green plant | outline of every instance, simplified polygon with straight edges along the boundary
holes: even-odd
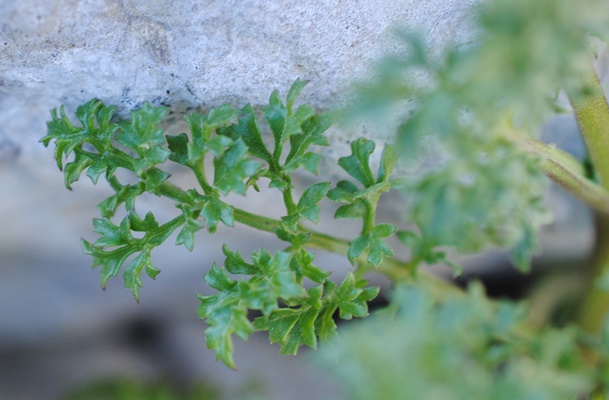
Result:
[[[115,108],[93,99],[76,110],[79,125],[72,124],[63,109],[53,112],[43,144],[56,143],[55,157],[69,187],[85,172],[95,184],[103,174],[116,193],[99,205],[102,216],[92,222],[100,236],[94,244],[83,240],[83,248],[101,268],[102,285],[123,270],[124,283],[138,299],[143,270],[154,279],[160,271],[153,266],[150,252],[176,232],[176,243],[192,251],[195,233],[204,227],[213,234],[219,225],[243,224],[274,234],[286,247],[275,255],[262,248],[247,258],[224,245],[224,267],[213,265],[205,280],[218,294],[200,297],[199,315],[207,321],[206,342],[225,364],[234,368],[232,335],[245,339],[256,330],[268,331],[271,342],[280,343],[282,353],[295,354],[301,344],[315,348],[319,339],[332,341],[336,330],[334,314],[346,319],[368,315],[367,303],[379,293],[364,280],[370,270],[383,272],[397,284],[392,304],[371,320],[346,329],[344,339],[326,347],[321,356],[353,389],[352,398],[520,398],[607,398],[609,381],[609,332],[604,321],[609,307],[609,293],[594,282],[607,275],[609,218],[609,134],[609,107],[590,63],[590,35],[604,38],[607,24],[602,1],[495,0],[474,11],[480,40],[465,47],[449,47],[440,57],[430,57],[423,41],[413,34],[400,34],[407,50],[384,59],[373,83],[360,87],[361,99],[352,114],[372,114],[374,118],[393,122],[381,128],[396,130],[396,142],[385,144],[377,167],[370,165],[375,143],[364,137],[351,142],[351,152],[337,161],[348,177],[336,183],[317,181],[297,196],[292,177],[298,169],[316,174],[320,158],[315,148],[329,144],[324,134],[341,113],[318,113],[308,105],[294,106],[305,82],[296,80],[283,102],[275,90],[260,117],[251,105],[236,110],[229,105],[186,116],[191,132],[167,137],[159,127],[167,109],[146,104],[124,121],[113,117]],[[447,249],[476,253],[492,246],[510,247],[515,266],[526,272],[536,245],[534,232],[551,218],[544,202],[547,176],[591,206],[596,213],[598,243],[587,288],[574,319],[578,324],[566,328],[534,326],[520,306],[489,300],[476,284],[466,292],[425,272],[423,265],[444,262],[459,273],[460,267],[448,259]],[[589,152],[591,169],[559,149],[538,141],[533,133],[557,108],[557,88],[566,91]],[[280,192],[286,210],[281,220],[253,214],[227,203],[229,192],[250,196],[267,187]],[[350,239],[337,238],[314,230],[325,197],[339,204],[334,217],[361,219],[362,230]],[[390,190],[400,190],[408,199],[404,226],[376,222],[379,199]],[[136,211],[136,198],[146,192],[175,201],[177,217],[160,223],[151,212],[143,216]],[[327,271],[315,264],[313,249],[343,254],[355,268],[338,284]],[[166,167],[171,162],[192,171],[199,187],[185,190],[172,184]],[[410,259],[396,260],[386,239],[392,236],[411,250]],[[129,171],[131,183],[123,183],[116,174],[119,169]],[[269,128],[271,143],[266,142],[259,125],[263,120]],[[459,368],[472,372],[467,377],[451,378]],[[248,310],[258,310],[261,315],[250,321]],[[374,376],[373,385],[363,376]]]

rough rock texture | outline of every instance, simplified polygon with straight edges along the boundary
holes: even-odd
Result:
[[[285,93],[296,77],[312,81],[303,94],[303,100],[323,108],[345,100],[345,89],[355,79],[363,78],[372,61],[392,46],[389,33],[395,24],[421,29],[435,49],[452,40],[460,43],[470,40],[466,11],[477,0],[357,0],[353,1],[229,0],[220,1],[44,0],[0,1],[0,398],[54,398],[63,389],[84,379],[128,372],[142,376],[165,376],[170,365],[169,379],[191,381],[204,375],[216,381],[230,383],[252,376],[269,387],[269,398],[331,398],[334,388],[313,372],[294,383],[295,371],[305,368],[293,360],[276,362],[276,347],[264,347],[261,337],[238,347],[237,363],[243,367],[239,374],[226,372],[204,349],[203,326],[195,320],[196,293],[205,290],[201,277],[213,261],[222,260],[217,243],[206,242],[191,254],[181,248],[159,253],[158,264],[165,267],[157,283],[147,282],[142,292],[143,305],[137,307],[117,279],[104,294],[98,289],[97,274],[86,268],[91,261],[79,251],[78,237],[91,237],[90,219],[97,214],[93,207],[107,191],[79,181],[73,194],[65,190],[52,158],[52,149],[44,149],[37,141],[44,135],[50,109],[65,103],[68,113],[93,96],[119,106],[123,112],[147,101],[179,108],[217,106],[223,102],[264,104],[273,88]],[[161,319],[165,328],[147,348],[127,349],[122,337],[129,337],[132,315]],[[241,234],[223,232],[216,241],[235,240],[245,253],[266,244],[268,237],[249,232]],[[290,396],[280,395],[285,386],[291,386]],[[331,257],[319,262],[336,263]],[[259,206],[269,208],[266,199]],[[580,214],[568,214],[576,220]]]
[[[65,103],[69,109],[93,97],[130,109],[143,102],[211,106],[226,102],[263,104],[273,89],[286,90],[297,77],[312,81],[303,98],[320,107],[341,100],[342,89],[357,77],[361,77],[370,64],[382,51],[389,28],[396,23],[420,25],[428,31],[431,44],[446,39],[464,39],[464,9],[473,0],[444,2],[440,1],[385,1],[381,0],[346,2],[310,1],[181,1],[177,2],[113,0],[101,1],[32,1],[4,2],[0,5],[0,89],[2,96],[0,103],[0,147],[4,158],[10,157],[18,148],[36,146],[35,141],[43,132],[49,109]],[[24,143],[24,135],[31,143]]]

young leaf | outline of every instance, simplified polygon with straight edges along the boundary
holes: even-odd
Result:
[[[129,256],[138,251],[135,247],[126,245],[110,251],[105,251],[102,247],[94,245],[82,238],[81,243],[82,247],[85,254],[93,256],[93,267],[101,266],[100,274],[101,278],[101,285],[104,289],[110,278],[118,275],[123,264]]]
[[[396,145],[386,144],[383,150],[381,157],[381,162],[376,183],[388,182],[391,176],[391,174],[397,164],[399,159],[398,150]]]
[[[381,224],[375,226],[371,232],[359,236],[350,243],[348,254],[349,260],[353,263],[356,258],[366,251],[368,251],[367,261],[377,267],[380,265],[384,257],[393,255],[393,251],[382,239],[391,236],[397,229],[393,224]]]
[[[281,154],[283,144],[287,138],[285,135],[285,130],[288,111],[282,102],[279,96],[279,93],[276,89],[271,95],[269,101],[269,106],[263,109],[264,115],[270,127],[275,140],[275,147],[272,155],[277,162]]]
[[[242,181],[251,177],[257,173],[261,165],[260,163],[249,158],[247,154],[247,147],[242,139],[238,139],[223,153],[221,157],[214,159],[214,185],[221,193],[225,195],[232,191],[244,195],[246,190],[246,184]]]
[[[363,138],[359,138],[351,143],[352,155],[340,158],[338,163],[346,172],[362,184],[366,188],[375,184],[376,180],[373,175],[369,165],[369,159],[375,148],[375,145],[373,141]]]
[[[379,288],[365,288],[366,282],[357,280],[350,271],[342,282],[338,287],[332,280],[327,280],[324,284],[325,295],[323,299],[323,310],[320,314],[320,318],[316,321],[316,330],[319,337],[323,339],[327,339],[334,335],[336,329],[336,325],[333,319],[333,315],[338,308],[339,316],[344,319],[350,319],[354,317],[362,318],[368,315],[368,309],[367,302],[373,300],[378,294]]]
[[[156,107],[147,102],[139,109],[131,112],[132,117],[131,121],[125,121],[120,124],[122,131],[117,137],[118,141],[122,144],[136,151],[140,156],[144,155],[145,151],[159,145],[163,145],[165,142],[163,131],[157,127],[163,119],[167,112],[167,108],[162,106]]]
[[[329,182],[320,182],[307,187],[299,200],[294,214],[282,218],[288,225],[291,229],[295,230],[298,223],[301,219],[307,219],[317,224],[318,221],[320,209],[317,204],[325,197],[328,192],[329,186]]]
[[[204,218],[209,232],[212,233],[216,232],[218,222],[223,222],[226,226],[232,227],[234,223],[233,208],[215,197],[206,202],[201,211],[201,214]]]
[[[295,170],[301,166],[306,170],[314,174],[318,173],[318,166],[321,156],[314,152],[308,151],[311,145],[324,146],[328,146],[329,142],[327,138],[323,133],[334,123],[334,117],[330,114],[324,114],[313,116],[301,124],[302,133],[294,134],[290,136],[290,151],[287,156],[285,162],[284,169],[287,173]]]
[[[235,252],[231,251],[227,245],[223,245],[222,250],[226,257],[225,264],[225,268],[232,274],[253,275],[257,273],[258,269],[255,265],[248,263],[243,259],[240,251]]]
[[[291,270],[290,266],[291,254],[284,252],[279,252],[272,256],[263,249],[251,255],[257,272],[248,282],[240,281],[239,288],[242,297],[249,309],[258,309],[262,310],[263,314],[267,315],[273,310],[277,308],[277,298],[285,300],[301,297],[306,295],[301,283],[296,274]]]
[[[256,121],[255,113],[251,105],[248,104],[241,109],[241,115],[238,120],[238,124],[234,124],[222,129],[218,129],[218,133],[221,135],[225,135],[235,141],[241,138],[247,146],[250,154],[263,160],[270,164],[273,162],[273,156],[268,150],[263,140]]]
[[[188,164],[188,146],[189,140],[188,135],[184,133],[180,133],[179,135],[175,136],[167,135],[166,138],[170,152],[169,159],[179,164],[187,166]]]
[[[292,114],[293,106],[298,97],[299,97],[302,90],[310,81],[303,81],[298,78],[292,85],[288,91],[287,100],[287,109],[290,114]]]
[[[331,273],[324,271],[313,264],[315,255],[301,248],[298,251],[293,253],[290,265],[291,270],[295,271],[297,280],[299,280],[305,277],[316,283],[323,283],[331,274]]]
[[[131,289],[134,297],[139,302],[139,290],[143,285],[141,278],[141,273],[144,268],[150,275],[150,271],[157,271],[150,277],[155,277],[159,272],[152,265],[150,253],[146,251],[143,251],[128,264],[123,275],[124,283],[125,288]]]
[[[95,246],[109,247],[120,246],[126,244],[132,240],[132,237],[130,233],[130,226],[128,218],[123,219],[120,226],[115,225],[110,219],[106,218],[99,219],[95,218],[93,221],[94,231],[102,236],[96,240]]]
[[[103,217],[109,218],[113,216],[120,205],[124,203],[127,211],[134,209],[135,199],[145,191],[144,183],[140,182],[139,184],[133,185],[122,185],[117,189],[115,194],[109,197],[103,201],[97,206]]]
[[[254,321],[254,326],[260,330],[268,330],[269,334],[269,339],[271,343],[279,343],[281,347],[280,353],[295,355],[301,345],[306,345],[314,349],[316,348],[317,340],[315,333],[315,322],[320,311],[312,307],[308,307],[301,309],[297,309],[285,308],[276,310],[266,318],[259,318]]]
[[[325,197],[328,192],[329,186],[329,182],[320,182],[307,187],[298,202],[296,211],[301,218],[307,219],[317,224],[318,221],[320,209],[317,204]]]
[[[83,171],[91,167],[94,168],[87,173],[95,184],[105,167],[109,169],[108,175],[111,176],[114,169],[119,166],[129,168],[129,162],[124,159],[117,159],[115,154],[109,154],[105,153],[118,129],[118,124],[110,123],[110,119],[116,108],[115,106],[105,106],[100,100],[93,99],[78,108],[76,114],[82,126],[78,127],[72,124],[65,113],[65,109],[61,107],[59,117],[56,109],[51,112],[52,120],[47,124],[48,134],[40,140],[46,147],[52,140],[56,141],[55,158],[59,169],[64,171],[65,183],[69,190],[72,183],[78,180]],[[64,167],[63,160],[68,157],[75,152],[75,158]],[[83,150],[84,143],[93,147],[97,153]]]
[[[207,347],[216,351],[216,359],[220,359],[223,363],[231,368],[235,369],[233,357],[233,346],[232,335],[236,334],[245,341],[249,335],[256,330],[247,318],[247,310],[240,300],[236,281],[229,279],[224,269],[220,269],[214,264],[210,272],[206,275],[205,280],[209,286],[217,290],[218,294],[210,296],[198,296],[200,303],[198,311],[200,317],[206,320],[208,327],[205,333]]]
[[[176,239],[176,245],[183,245],[190,251],[192,251],[194,247],[194,234],[203,227],[196,219],[188,218],[185,223],[184,226],[178,235]]]

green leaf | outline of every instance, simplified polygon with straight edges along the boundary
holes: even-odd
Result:
[[[257,270],[258,274],[254,275],[250,280],[239,282],[239,289],[241,297],[249,309],[260,309],[264,315],[267,315],[273,310],[277,308],[277,298],[288,300],[306,295],[301,283],[296,274],[291,269],[290,265],[291,255],[286,252],[279,252],[272,256],[264,250],[256,251],[252,256],[254,266]]]
[[[290,114],[292,113],[294,103],[300,95],[302,90],[310,81],[303,81],[298,78],[292,85],[288,91],[287,100],[287,109]]]
[[[351,319],[354,317],[362,318],[368,315],[368,311],[367,302],[375,298],[378,294],[379,288],[368,288],[364,289],[367,281],[358,281],[352,273],[349,273],[338,287],[330,281],[327,281],[326,288],[326,294],[329,304],[333,307],[338,307],[341,319]]]
[[[317,344],[315,328],[315,322],[320,312],[322,303],[321,300],[322,290],[322,286],[316,286],[309,290],[302,306],[298,308],[286,308],[274,310],[270,315],[257,318],[254,322],[254,326],[259,330],[267,330],[269,333],[269,339],[271,343],[279,343],[281,347],[280,354],[296,354],[300,345],[306,345],[315,349]]]
[[[288,111],[280,99],[278,91],[276,89],[271,95],[269,101],[269,106],[264,108],[263,109],[264,115],[275,139],[275,147],[273,153],[275,160],[278,160],[280,156],[283,144],[287,138],[285,135],[285,129],[288,113]]]
[[[95,129],[95,118],[98,111],[102,104],[99,100],[93,99],[83,105],[78,107],[75,113],[76,117],[80,121],[82,125],[87,131],[91,131]]]
[[[317,344],[317,339],[315,333],[315,322],[320,310],[308,306],[305,310],[293,309],[287,309],[287,308],[276,310],[269,316],[265,318],[259,318],[254,321],[254,326],[260,330],[268,330],[269,334],[269,339],[271,343],[279,343],[281,347],[280,353],[293,355],[297,354],[298,348],[303,344],[315,349]]]
[[[256,174],[261,166],[259,162],[250,159],[247,154],[247,147],[243,140],[238,139],[223,153],[221,157],[214,159],[214,185],[221,193],[225,195],[232,191],[244,195],[247,187],[243,181],[251,177]]]
[[[328,192],[329,186],[329,182],[321,182],[312,185],[306,188],[297,205],[296,211],[300,217],[311,221],[317,223],[318,221],[320,209],[317,204],[325,197]]]
[[[354,201],[362,192],[352,181],[342,180],[337,183],[337,187],[333,189],[328,192],[328,196],[332,201],[337,202],[345,202],[350,203]]]
[[[377,183],[388,182],[391,176],[391,174],[398,162],[399,156],[398,149],[396,145],[386,144],[383,150],[381,157],[381,163],[379,167],[378,177],[376,181]]]
[[[190,251],[192,251],[194,247],[194,234],[203,227],[196,219],[188,218],[185,223],[184,226],[178,235],[176,239],[176,245],[183,245]]]
[[[226,226],[232,227],[234,223],[233,211],[232,207],[223,202],[217,198],[212,198],[206,202],[201,211],[201,214],[205,220],[209,233],[215,233],[219,221],[223,222]]]
[[[141,183],[134,185],[128,185],[122,186],[116,191],[115,195],[109,197],[102,202],[97,206],[103,217],[109,218],[113,216],[120,205],[125,203],[127,211],[131,210],[133,209],[136,198],[145,191],[145,186]]]
[[[288,225],[290,229],[295,230],[298,223],[301,219],[307,219],[317,224],[318,221],[320,209],[317,204],[325,197],[328,192],[329,186],[329,182],[320,182],[307,187],[300,198],[294,214],[282,218]]]
[[[333,281],[327,280],[324,284],[325,295],[323,301],[323,310],[316,324],[318,336],[323,339],[327,339],[333,336],[336,330],[336,325],[334,321],[333,316],[337,309],[339,310],[339,316],[344,319],[350,319],[354,317],[362,318],[368,315],[368,309],[367,302],[373,300],[378,294],[379,288],[365,288],[367,281],[358,281],[350,271],[338,287]]]
[[[294,113],[292,107],[304,84],[298,80],[293,84],[288,97],[289,106],[286,108],[279,97],[278,91],[274,91],[271,95],[269,101],[269,106],[263,109],[264,114],[274,136],[274,141],[273,160],[271,164],[276,167],[279,163],[283,149],[284,143],[294,135],[303,135],[303,137],[295,141],[296,145],[302,149],[294,149],[294,151],[286,162],[294,161],[290,167],[295,168],[307,160],[309,168],[316,168],[315,156],[308,156],[303,158],[306,147],[314,141],[319,141],[321,140],[312,136],[305,147],[300,146],[304,143],[307,136],[311,136],[312,131],[305,134],[303,130],[303,125],[315,115],[313,108],[307,105],[301,105]],[[292,160],[298,152],[301,159],[297,161]]]
[[[102,158],[97,158],[87,170],[87,175],[91,180],[95,184],[97,184],[99,177],[110,168],[109,163]]]
[[[232,124],[236,122],[240,114],[240,110],[234,109],[230,104],[226,103],[217,108],[212,108],[209,112],[207,116],[205,129],[214,131],[221,127],[225,127]]]
[[[230,137],[234,142],[241,138],[247,146],[250,154],[263,160],[270,164],[272,163],[273,157],[265,145],[256,121],[255,113],[251,105],[248,104],[241,109],[241,115],[238,120],[238,123],[227,127],[223,129],[218,129],[218,134]]]
[[[106,218],[99,219],[98,217],[93,220],[94,231],[102,236],[98,238],[95,244],[97,246],[107,247],[120,246],[129,243],[132,239],[130,232],[129,218],[124,218],[119,226],[115,225],[110,219]]]
[[[422,237],[411,231],[397,231],[396,235],[399,241],[405,246],[411,250],[412,256],[412,261],[423,262],[429,265],[433,265],[443,263],[451,268],[455,277],[459,276],[463,271],[461,266],[449,260],[445,252],[437,250],[434,243],[426,240]]]
[[[306,243],[310,241],[312,234],[305,232],[299,232],[297,227],[295,226],[298,221],[298,217],[297,216],[293,217],[282,217],[282,220],[284,223],[282,227],[286,229],[276,229],[275,232],[277,236],[280,240],[285,241],[291,243],[291,248],[299,248],[306,245]]]
[[[242,257],[241,252],[232,252],[227,245],[223,245],[222,250],[226,257],[225,263],[225,267],[230,273],[234,274],[253,275],[257,273],[258,269],[255,265],[245,262]]]
[[[369,165],[369,159],[375,148],[375,145],[373,141],[363,138],[359,138],[351,143],[352,155],[340,158],[338,163],[346,172],[358,181],[365,187],[369,187],[375,184],[376,180],[373,175]]]
[[[170,152],[169,159],[175,162],[186,166],[188,161],[188,147],[189,139],[187,133],[181,133],[176,136],[167,135],[166,138]]]
[[[118,275],[122,266],[128,257],[138,251],[136,247],[126,245],[110,251],[104,251],[101,246],[91,244],[91,243],[83,239],[81,242],[82,247],[85,254],[93,256],[93,267],[101,266],[100,274],[101,278],[101,285],[104,289],[110,278]]]
[[[117,137],[118,141],[122,144],[134,150],[141,156],[145,150],[164,144],[165,138],[162,130],[157,127],[163,119],[167,112],[167,108],[162,106],[155,107],[146,101],[142,107],[137,110],[131,112],[131,121],[125,121],[120,124],[122,131]]]
[[[306,277],[312,281],[318,283],[323,283],[331,274],[331,273],[324,271],[313,264],[315,255],[301,248],[298,251],[293,253],[290,265],[291,269],[295,271],[297,280],[301,280],[303,276]]]
[[[239,115],[239,111],[234,109],[229,104],[225,104],[216,109],[211,109],[207,115],[196,113],[188,114],[185,118],[189,125],[192,137],[192,143],[187,143],[187,157],[190,164],[195,165],[200,162],[203,156],[206,152],[211,151],[217,156],[223,153],[225,149],[231,142],[228,137],[222,137],[212,136],[213,132],[221,130],[234,123]]]
[[[233,346],[232,335],[236,334],[244,340],[255,330],[253,326],[247,318],[247,309],[241,304],[237,287],[237,282],[228,278],[224,269],[220,269],[214,264],[205,279],[209,286],[219,291],[217,295],[207,296],[198,295],[200,302],[198,312],[200,317],[206,320],[208,327],[205,333],[207,347],[216,351],[216,358],[231,368],[235,369],[233,357]]]
[[[356,199],[353,203],[340,206],[335,212],[334,217],[335,219],[346,218],[361,218],[365,216],[367,212],[367,208],[366,202],[362,199]]]
[[[319,161],[322,158],[314,152],[308,152],[311,145],[324,146],[329,146],[328,140],[324,133],[334,122],[334,116],[330,114],[313,115],[301,124],[302,133],[298,133],[290,135],[290,151],[286,159],[284,169],[287,173],[295,170],[301,166],[306,170],[317,175]]]
[[[138,232],[145,232],[154,231],[158,229],[159,225],[154,216],[153,212],[148,212],[142,220],[135,211],[131,211],[128,215],[129,225],[129,229]]]
[[[311,106],[307,105],[303,105],[298,108],[294,114],[289,111],[284,132],[283,139],[282,143],[294,135],[301,134],[303,133],[302,125],[308,120],[315,115],[315,111]]]
[[[157,187],[171,176],[167,173],[157,168],[150,168],[142,175],[143,183],[144,181],[146,191],[157,194]]]
[[[117,167],[130,168],[130,164],[123,154],[116,151],[108,152],[112,145],[112,141],[119,128],[118,124],[110,122],[116,106],[105,106],[100,100],[93,99],[78,108],[76,114],[82,126],[77,128],[68,118],[62,105],[59,117],[56,109],[51,112],[52,120],[47,124],[48,130],[47,135],[40,140],[46,147],[53,139],[55,143],[55,158],[59,169],[64,171],[65,186],[70,190],[70,185],[78,180],[83,171],[89,168],[88,175],[95,184],[102,172],[106,171],[107,176],[111,176]],[[74,159],[64,167],[63,163],[64,159],[69,157],[74,152]]]
[[[141,273],[144,268],[150,277],[155,278],[159,271],[152,266],[150,255],[149,251],[143,251],[128,264],[123,275],[124,283],[125,288],[131,289],[135,299],[139,302],[139,290],[143,285],[141,278]]]
[[[233,142],[230,138],[223,136],[212,136],[207,143],[207,146],[209,150],[214,156],[218,157],[222,156]]]
[[[381,239],[391,236],[397,229],[393,224],[381,224],[375,226],[370,233],[360,235],[352,241],[351,241],[348,252],[348,258],[353,263],[356,258],[366,251],[368,251],[367,261],[377,267],[380,265],[384,257],[393,255],[393,250]]]

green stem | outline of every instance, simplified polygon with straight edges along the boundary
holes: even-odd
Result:
[[[287,186],[283,192],[283,198],[286,208],[287,214],[289,215],[293,214],[296,210],[296,204],[294,201],[292,191],[292,185],[291,178],[288,176],[284,176]]]
[[[597,334],[601,332],[604,322],[609,313],[609,292],[605,289],[599,287],[597,283],[599,277],[606,273],[609,268],[609,217],[597,213],[595,216],[595,230],[596,234],[595,245],[592,258],[590,262],[591,267],[589,274],[586,294],[581,304],[578,317],[579,324],[587,331],[591,333]]]
[[[609,106],[597,76],[593,73],[588,85],[589,89],[585,97],[570,97],[570,101],[572,106],[582,135],[591,159],[598,174],[601,184],[605,189],[609,189],[609,158],[607,152],[609,148],[609,137],[608,133],[609,125]]]
[[[233,210],[233,214],[235,221],[243,224],[257,229],[263,231],[274,233],[278,229],[280,229],[282,225],[281,221],[266,217],[250,213],[244,210],[232,206]]]
[[[428,273],[424,271],[418,271],[415,276],[415,266],[413,262],[404,262],[387,256],[377,270],[395,282],[411,281],[415,278],[427,286],[442,299],[454,294],[463,293],[460,289],[450,283]],[[311,235],[307,247],[347,256],[350,241],[308,229],[302,229]],[[253,214],[233,206],[233,214],[235,221],[262,231],[273,233],[282,228],[282,221]],[[192,200],[186,191],[168,182],[164,182],[158,187],[163,195],[177,202],[190,203]],[[365,253],[362,257],[368,257]]]
[[[603,188],[609,189],[609,106],[596,74],[591,71],[586,95],[577,97],[571,96],[570,100],[582,135],[588,151]],[[578,320],[581,326],[590,333],[599,334],[609,310],[609,293],[596,285],[597,279],[609,270],[609,217],[606,212],[602,213],[597,212],[595,216],[596,234],[596,243],[591,262],[588,288],[579,311]]]
[[[363,222],[362,235],[370,233],[373,229],[375,225],[376,217],[376,204],[372,204],[368,201],[364,199],[364,203],[366,208],[366,214],[363,218]]]
[[[179,187],[167,181],[161,183],[157,188],[159,194],[170,199],[180,203],[192,204],[192,199],[190,195],[185,191]]]
[[[580,162],[570,155],[557,148],[553,145],[548,145],[523,134],[524,135],[516,135],[515,140],[526,150],[542,156],[541,166],[547,176],[560,186],[564,188],[597,211],[604,214],[609,215],[609,191],[589,179],[585,175],[585,171]]]
[[[213,187],[207,182],[205,175],[204,161],[202,159],[199,163],[189,166],[194,173],[196,177],[199,184],[206,195],[211,195],[213,191]]]

